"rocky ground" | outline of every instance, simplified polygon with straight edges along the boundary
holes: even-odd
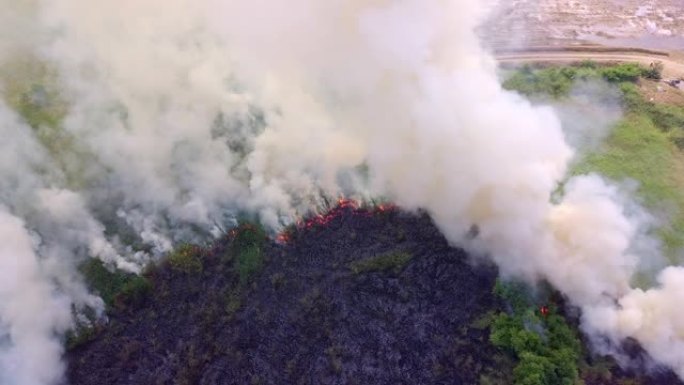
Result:
[[[249,226],[222,239],[209,249],[188,249],[193,259],[173,258],[146,273],[153,289],[142,299],[117,303],[109,310],[109,322],[81,341],[73,344],[68,355],[68,380],[71,385],[142,384],[363,384],[510,384],[514,359],[490,345],[488,320],[507,306],[491,293],[498,272],[488,265],[473,266],[462,249],[451,248],[427,216],[402,213],[393,209],[358,210],[351,207],[339,207],[327,216],[313,219],[280,238],[280,242],[265,241],[262,246],[263,260],[248,280],[238,259],[243,235],[250,232]],[[602,363],[584,371],[585,384],[677,384],[671,371],[639,379],[602,359]],[[641,356],[638,347],[633,356]]]

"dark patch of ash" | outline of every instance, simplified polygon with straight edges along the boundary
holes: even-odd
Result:
[[[153,277],[155,288],[151,297],[141,307],[113,314],[109,326],[94,341],[69,353],[68,377],[72,384],[379,384],[475,384],[483,370],[494,365],[496,350],[488,344],[488,329],[471,327],[473,321],[499,306],[491,291],[497,273],[493,268],[472,268],[464,251],[451,247],[427,217],[394,212],[374,213],[346,208],[327,224],[300,231],[286,245],[268,244],[265,267],[242,291],[232,265],[221,258],[229,246],[228,241],[220,243],[204,256],[202,273],[178,274],[167,268],[158,268]],[[405,265],[374,271],[354,271],[351,264],[394,252],[407,253],[411,258]]]
[[[201,270],[191,263],[192,271],[179,271],[166,263],[149,273],[154,289],[142,303],[110,311],[110,320],[94,339],[68,352],[68,380],[71,385],[144,384],[247,384],[254,385],[277,384],[317,385],[328,384],[390,385],[443,384],[479,384],[482,378],[494,384],[512,384],[513,359],[490,345],[487,319],[506,308],[491,292],[498,272],[486,264],[474,267],[464,251],[450,246],[427,216],[403,213],[394,209],[367,210],[344,205],[333,210],[334,215],[319,216],[280,237],[281,243],[269,242],[263,248],[263,267],[249,281],[241,280],[235,261],[233,236],[228,236],[201,254]],[[590,366],[581,375],[586,384],[680,384],[671,370],[646,375],[620,369],[611,359],[586,357]]]

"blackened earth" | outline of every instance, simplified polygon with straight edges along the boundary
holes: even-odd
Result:
[[[512,360],[489,343],[488,316],[505,308],[491,292],[498,272],[493,267],[481,264],[475,266],[464,251],[450,246],[427,216],[403,213],[393,210],[382,212],[344,208],[327,223],[295,232],[286,244],[266,244],[264,268],[249,281],[241,283],[230,255],[232,237],[227,237],[202,253],[202,272],[179,272],[165,264],[149,273],[155,288],[142,303],[110,311],[110,320],[93,341],[79,346],[68,353],[68,380],[71,385],[142,384],[299,384],[303,385],[344,384],[372,385],[477,384],[485,377],[497,385],[511,382]],[[381,269],[354,270],[353,263],[399,252],[411,256],[410,261]],[[588,383],[620,383],[627,374],[617,369],[612,369],[597,382],[587,377]],[[670,371],[644,383],[674,384],[674,377]]]

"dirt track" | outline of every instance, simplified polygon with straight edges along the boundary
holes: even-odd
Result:
[[[568,63],[586,60],[590,60],[598,62],[634,62],[647,66],[656,61],[662,62],[664,66],[663,74],[664,78],[675,78],[684,77],[684,60],[681,56],[667,52],[628,48],[582,47],[533,47],[521,50],[499,51],[494,53],[497,59],[502,64],[529,63]]]

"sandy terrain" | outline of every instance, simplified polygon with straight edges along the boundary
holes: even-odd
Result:
[[[500,5],[494,9],[492,18],[483,27],[482,32],[488,42],[496,48],[517,46],[559,44],[563,45],[589,42],[622,46],[633,46],[673,50],[684,50],[684,0],[501,0]]]

